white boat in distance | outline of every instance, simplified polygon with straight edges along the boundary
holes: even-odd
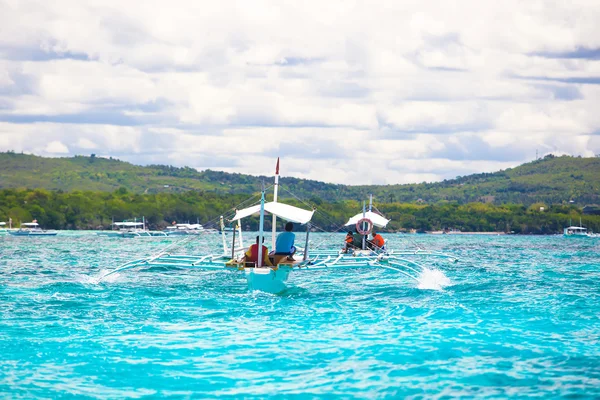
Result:
[[[598,237],[598,235],[590,232],[588,232],[587,228],[583,227],[581,223],[581,217],[580,220],[580,225],[578,226],[571,226],[564,228],[563,235],[564,237],[575,238],[579,238]]]
[[[9,234],[15,236],[56,236],[58,232],[55,230],[44,230],[40,228],[38,223],[34,220],[33,222],[26,223],[22,223],[20,229],[8,231]]]
[[[163,231],[169,236],[197,235],[204,233],[218,233],[217,229],[205,229],[202,225],[198,223],[194,224],[184,223],[178,223],[168,227]]]
[[[162,231],[151,231],[144,229],[145,225],[145,222],[127,221],[117,222],[111,224],[119,229],[114,230],[98,232],[97,233],[98,236],[111,237],[132,238],[137,237],[153,237],[160,236],[164,237],[168,235]]]
[[[582,227],[574,226],[569,226],[571,227],[566,227],[563,232],[563,236],[573,238],[586,238],[591,236],[588,232],[586,228]]]

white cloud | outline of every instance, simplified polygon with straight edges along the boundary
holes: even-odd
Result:
[[[44,152],[46,153],[55,154],[67,154],[69,151],[68,147],[66,146],[62,143],[58,141],[52,141],[44,148]]]
[[[249,173],[271,174],[272,159],[281,154],[295,176],[344,183],[392,183],[441,179],[513,166],[531,159],[536,151],[588,155],[600,152],[600,143],[592,134],[600,131],[600,115],[596,110],[600,95],[600,33],[600,4],[593,0],[564,3],[508,1],[500,3],[474,1],[361,3],[357,2],[204,2],[177,0],[149,5],[140,1],[90,1],[62,0],[42,3],[26,0],[0,0],[0,148],[50,155],[90,150],[141,163],[166,163]]]
[[[86,138],[81,138],[77,141],[76,146],[82,149],[95,149],[99,147],[92,141]]]

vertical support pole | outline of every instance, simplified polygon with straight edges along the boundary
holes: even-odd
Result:
[[[231,252],[231,258],[232,260],[235,259],[235,245],[236,235],[236,231],[234,228],[233,232],[233,236]]]
[[[273,202],[277,202],[278,197],[278,193],[279,171],[279,158],[278,156],[276,167],[274,186],[274,193]],[[274,213],[272,216],[272,250],[276,249],[275,248],[276,240],[276,216]]]
[[[236,229],[238,230],[239,242],[239,249],[243,249],[244,248],[242,234],[242,230],[240,221],[238,219]]]
[[[306,238],[305,243],[304,253],[303,260],[307,260],[308,259],[309,243],[310,223],[311,222],[307,222]]]
[[[258,254],[258,267],[262,267],[263,262],[263,258],[262,243],[264,235],[264,207],[265,201],[264,190],[261,195],[260,211],[259,226],[259,231]]]
[[[365,235],[363,235],[362,240],[362,250],[365,250],[366,248],[366,239]],[[363,218],[366,218],[366,206],[364,200],[363,203]],[[365,224],[363,221],[362,225],[363,231],[366,227]]]
[[[227,245],[226,240],[225,228],[223,216],[220,216],[220,223],[222,238],[223,251],[226,256],[228,253]]]

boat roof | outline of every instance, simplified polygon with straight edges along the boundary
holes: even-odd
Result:
[[[0,222],[0,226],[2,226],[6,225],[6,222]]]
[[[40,225],[36,222],[30,222],[28,223],[23,223],[20,225],[25,226],[35,227]]]
[[[571,226],[565,229],[572,230],[579,230],[586,231],[587,229],[587,228],[575,226]]]
[[[385,227],[390,220],[387,219],[382,216],[381,215],[371,211],[367,211],[363,216],[362,212],[356,215],[349,219],[345,226],[356,225],[357,222],[364,217],[372,221],[374,225],[381,228]]]
[[[143,224],[143,222],[115,222],[114,225],[117,226],[123,226],[127,227],[138,226],[142,226]]]
[[[264,204],[264,211],[288,221],[297,223],[304,224],[310,221],[313,215],[315,210],[308,211],[303,209],[282,203],[276,202],[269,202]],[[236,210],[236,213],[232,221],[236,221],[249,216],[260,212],[260,204],[240,210]]]

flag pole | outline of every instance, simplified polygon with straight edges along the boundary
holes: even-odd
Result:
[[[275,175],[274,190],[274,194],[273,201],[277,203],[278,193],[279,171],[279,158],[278,156],[276,167]],[[272,250],[275,250],[276,240],[276,215],[272,213]]]

